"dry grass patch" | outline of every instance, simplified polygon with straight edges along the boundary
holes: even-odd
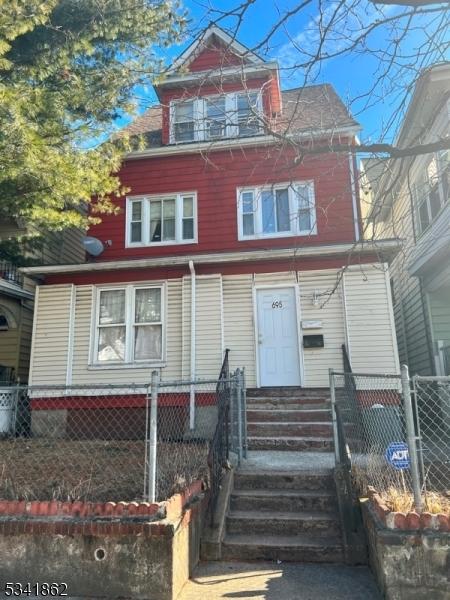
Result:
[[[127,501],[144,499],[144,480],[147,469],[145,461],[145,441],[114,441],[86,440],[78,441],[18,438],[0,441],[0,499],[42,500]],[[198,479],[206,479],[208,475],[208,445],[204,442],[158,442],[157,480],[158,500],[164,500]]]

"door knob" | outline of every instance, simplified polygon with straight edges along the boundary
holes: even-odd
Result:
[[[260,344],[260,346],[263,342],[263,337],[260,333],[258,336],[258,344]]]

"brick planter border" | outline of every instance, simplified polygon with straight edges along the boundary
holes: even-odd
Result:
[[[12,501],[0,500],[0,535],[23,533],[44,533],[68,535],[74,534],[87,535],[143,535],[147,536],[164,535],[174,535],[169,522],[183,517],[183,524],[188,524],[190,517],[189,504],[202,493],[202,481],[196,481],[183,492],[174,495],[166,501],[158,503],[138,502],[116,502],[96,503],[91,502],[29,501],[18,500]]]
[[[368,490],[368,497],[371,505],[380,522],[388,529],[406,531],[431,530],[443,532],[450,532],[450,516],[445,514],[433,514],[426,512],[419,513],[412,511],[407,513],[394,511],[391,511],[374,488],[370,487]]]

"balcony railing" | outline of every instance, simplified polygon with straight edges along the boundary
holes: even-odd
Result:
[[[0,261],[0,278],[12,284],[22,287],[23,285],[23,276],[15,265],[12,264],[7,261]]]

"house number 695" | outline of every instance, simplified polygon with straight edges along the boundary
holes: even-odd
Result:
[[[282,301],[274,301],[272,304],[272,308],[282,308],[283,306]]]

